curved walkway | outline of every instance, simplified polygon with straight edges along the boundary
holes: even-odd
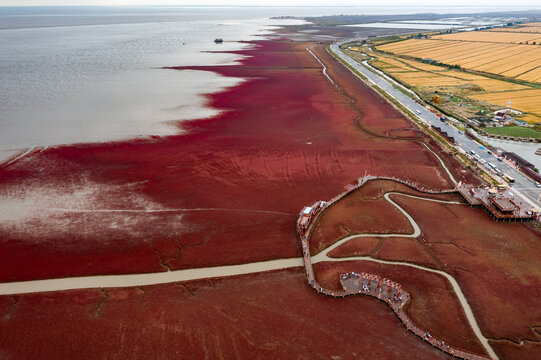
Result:
[[[322,71],[323,73],[332,84],[339,90],[341,90],[340,88],[334,81],[327,73],[327,68],[325,64],[310,50],[314,45],[311,46],[306,48],[306,49],[319,63],[322,67]]]
[[[311,233],[315,225],[325,210],[369,181],[378,180],[391,180],[399,182],[424,193],[433,194],[441,194],[457,192],[455,189],[441,190],[430,190],[410,182],[393,178],[368,176],[359,179],[357,186],[341,194],[319,208],[313,217],[308,228],[304,230],[298,227],[302,245],[307,279],[308,284],[319,293],[334,297],[341,297],[358,294],[370,295],[386,302],[408,329],[432,345],[451,355],[467,359],[487,359],[486,357],[453,347],[435,338],[415,324],[403,310],[411,297],[406,291],[402,290],[400,285],[387,279],[382,279],[372,274],[353,274],[359,278],[352,286],[352,274],[343,274],[340,278],[344,291],[335,291],[323,288],[315,279],[312,264],[325,261],[368,261],[391,265],[397,265],[411,267],[443,276],[448,280],[456,294],[472,329],[491,358],[499,359],[482,333],[473,314],[473,312],[458,283],[451,275],[443,271],[434,269],[419,265],[401,261],[389,261],[377,259],[367,256],[355,256],[337,259],[327,256],[331,251],[350,240],[355,238],[372,236],[385,237],[418,237],[421,233],[420,227],[406,211],[390,198],[390,195],[398,195],[430,201],[451,204],[464,204],[460,202],[430,199],[394,192],[385,193],[384,198],[399,210],[410,222],[414,230],[412,234],[361,234],[345,237],[318,254],[312,257],[309,250],[309,241]],[[376,281],[371,288],[362,283],[368,280]],[[344,284],[349,281],[348,288]],[[388,284],[395,284],[394,287]]]
[[[458,183],[454,176],[452,175],[450,171],[444,163],[443,161],[438,154],[431,149],[430,148],[428,145],[423,142],[422,144],[437,158],[444,169],[448,175],[450,179],[455,185]]]

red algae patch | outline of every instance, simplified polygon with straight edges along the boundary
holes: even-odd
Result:
[[[0,281],[28,280],[49,277],[63,277],[68,273],[77,276],[125,272],[127,267],[136,272],[166,271],[158,256],[144,256],[155,252],[149,238],[154,236],[174,240],[187,230],[188,226],[183,220],[183,212],[166,210],[161,204],[152,201],[140,192],[140,184],[108,185],[90,182],[85,179],[77,183],[70,183],[59,189],[45,182],[41,184],[30,183],[22,189],[18,184],[8,184],[2,189],[7,193],[0,206],[0,236],[4,255],[9,254],[0,263]]]
[[[187,234],[180,237],[179,254],[165,261],[171,269],[177,269],[238,264],[246,262],[248,256],[242,249],[253,252],[258,251],[257,254],[248,254],[261,261],[290,257],[301,257],[300,247],[295,233],[290,229],[295,227],[295,217],[287,214],[263,214],[256,212],[233,211],[197,212],[187,213],[183,220],[192,225],[193,230]]]
[[[539,335],[534,329],[541,321],[541,297],[537,295],[541,286],[541,237],[539,231],[529,224],[496,222],[483,210],[460,205],[452,205],[424,202],[414,199],[396,196],[395,201],[413,216],[420,226],[423,236],[422,240],[444,267],[445,271],[451,274],[457,279],[475,314],[481,329],[488,339],[506,339],[518,343],[523,340],[539,341]]]
[[[338,258],[352,256],[364,256],[372,254],[385,240],[382,238],[373,236],[367,236],[365,237],[360,237],[352,239],[334,249],[328,253],[328,257]]]
[[[376,200],[367,200],[361,201],[357,194],[353,193],[335,205],[324,213],[313,230],[310,242],[310,247],[311,253],[315,255],[342,238],[352,235],[366,233],[370,234],[379,233],[401,233],[405,234],[413,232],[413,229],[408,221],[398,209],[384,199]]]
[[[310,252],[315,255],[344,237],[359,234],[410,234],[414,231],[408,219],[392,204],[384,198],[385,193],[394,191],[430,199],[453,201],[460,201],[460,197],[454,194],[434,195],[423,194],[404,185],[391,181],[371,181],[341,200],[325,211],[318,221],[313,230],[310,241]],[[360,239],[357,243],[364,241]]]
[[[442,268],[435,258],[431,255],[430,250],[425,247],[420,240],[413,238],[390,237],[385,240],[378,249],[374,252],[373,257],[384,260],[397,261],[403,261],[417,264],[436,269]]]
[[[350,297],[338,300],[318,295],[306,285],[303,268],[219,279],[136,288],[74,291],[45,294],[31,294],[15,297],[16,304],[0,297],[0,315],[10,311],[11,316],[0,318],[0,353],[3,358],[128,358],[133,359],[166,358],[200,359],[204,358],[275,359],[328,359],[332,358],[349,359],[367,358],[382,359],[396,358],[407,354],[410,359],[445,359],[450,358],[419,339],[407,330],[385,304],[366,297]]]
[[[442,160],[446,166],[451,172],[455,178],[457,182],[462,181],[466,183],[477,185],[481,185],[482,181],[472,171],[468,170],[461,164],[447,151],[442,149],[440,145],[435,140],[430,138],[426,143],[433,151],[437,152],[439,156]]]
[[[445,278],[440,275],[409,267],[379,264],[367,261],[345,261],[340,263],[334,262],[325,262],[314,264],[314,270],[318,281],[323,287],[338,290],[340,289],[339,278],[340,274],[353,271],[359,273],[363,272],[372,273],[399,283],[410,294],[412,298],[406,310],[411,319],[421,328],[426,329],[435,337],[443,340],[447,343],[464,350],[482,354],[486,353],[473,332],[463,311],[459,301],[450,285]],[[368,298],[368,300],[380,303],[385,306],[387,305],[374,298]]]
[[[379,259],[393,261],[402,261],[414,263],[436,269],[440,269],[440,266],[425,247],[416,238],[394,237],[376,237],[362,237],[354,238],[341,245],[329,252],[328,256],[335,258],[342,258],[354,256],[369,256]]]
[[[353,74],[335,58],[327,52],[325,46],[317,46],[313,50],[320,59],[327,65],[328,73],[350,99],[354,100],[355,108],[360,112],[356,124],[373,135],[386,137],[393,136],[400,138],[400,134],[391,134],[398,130],[411,129],[412,125],[404,116],[382,97]],[[414,138],[418,138],[421,134],[415,132]],[[411,135],[408,131],[406,134],[401,134],[407,137]]]
[[[538,341],[525,341],[521,344],[517,344],[513,342],[506,340],[491,340],[490,342],[495,351],[501,359],[516,360],[535,360],[539,359],[539,354],[541,354],[541,343]]]

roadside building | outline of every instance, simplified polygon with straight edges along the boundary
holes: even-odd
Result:
[[[518,167],[521,168],[527,168],[534,169],[535,167],[534,165],[525,159],[521,157],[515,153],[511,152],[505,152],[501,154],[504,158],[513,163]]]
[[[522,173],[534,181],[541,183],[541,175],[530,168],[521,168]]]
[[[513,202],[508,199],[494,196],[489,196],[489,199],[492,204],[499,210],[501,214],[506,215],[510,215],[512,216],[514,212],[517,207]]]

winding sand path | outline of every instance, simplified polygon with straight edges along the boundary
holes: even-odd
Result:
[[[403,237],[414,238],[418,237],[421,233],[420,227],[418,225],[410,215],[401,207],[388,196],[393,195],[397,195],[428,201],[450,204],[455,204],[464,205],[464,202],[448,201],[431,199],[395,192],[388,192],[384,194],[384,198],[394,206],[408,219],[414,230],[413,234],[401,234],[397,233],[381,234],[359,234],[349,236],[342,239],[327,248],[318,254],[312,257],[312,262],[315,263],[321,261],[335,261],[335,259],[327,256],[331,251],[343,244],[353,239],[361,237]]]
[[[0,295],[11,295],[31,293],[96,288],[114,288],[144,286],[162,284],[215,277],[224,277],[254,273],[273,270],[277,270],[294,267],[301,267],[305,264],[300,256],[296,258],[282,259],[260,262],[249,263],[245,264],[180,270],[155,273],[95,276],[62,278],[19,282],[4,283],[0,284]]]
[[[93,288],[129,287],[163,284],[182,281],[202,279],[212,277],[222,277],[239,275],[304,266],[303,257],[281,259],[243,264],[189,269],[153,273],[75,277],[3,283],[0,284],[0,295],[11,295],[40,292],[45,292]],[[354,238],[366,236],[399,237],[417,237],[421,232],[419,226],[407,212],[389,198],[389,195],[396,194],[431,201],[441,201],[392,192],[384,195],[385,199],[402,212],[408,219],[414,229],[414,234],[365,234],[355,235],[342,239],[319,254],[313,257],[313,262],[328,261],[344,261],[353,259],[336,258],[328,257],[328,253],[342,244]],[[381,260],[368,258],[372,261],[408,266],[418,267],[418,265],[401,262],[385,262]],[[365,258],[355,257],[354,259],[365,260]],[[427,271],[436,271],[432,269],[426,268]]]
[[[444,169],[448,175],[450,180],[456,185],[458,183],[454,176],[452,174],[444,163],[440,156],[431,149],[430,148],[426,143],[422,142],[422,143],[427,149],[429,151],[437,158]]]
[[[327,68],[325,64],[313,53],[310,49],[316,45],[313,45],[305,49],[319,62],[319,63],[322,67],[322,72],[326,77],[335,87],[339,88],[339,87],[334,81],[327,73]]]
[[[399,236],[404,237],[414,238],[418,237],[421,233],[419,226],[409,214],[389,197],[391,195],[397,195],[420,199],[427,201],[431,201],[449,204],[457,204],[464,205],[460,202],[446,201],[425,198],[394,192],[384,194],[384,198],[394,206],[408,219],[414,230],[413,234],[361,234],[345,237],[329,247],[317,255],[310,258],[312,264],[324,261],[347,261],[358,260],[375,262],[383,264],[406,266],[438,274],[445,277],[451,285],[459,300],[471,327],[476,335],[491,358],[498,359],[488,340],[482,333],[478,325],[472,310],[466,298],[457,281],[449,274],[443,271],[430,268],[406,262],[381,260],[366,256],[356,256],[337,259],[327,256],[331,251],[349,241],[356,238],[363,237],[371,237],[375,236],[382,237],[395,237]],[[421,142],[423,146],[435,156],[447,174],[452,183],[456,185],[457,181],[439,155],[435,152],[425,143]],[[331,82],[335,87],[339,86],[328,76],[326,67],[323,63],[308,47],[307,50],[322,66],[323,73]],[[367,60],[365,65],[368,67]]]

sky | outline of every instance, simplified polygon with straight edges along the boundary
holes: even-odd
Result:
[[[371,1],[349,0],[257,0],[154,0],[149,0],[0,0],[0,6],[34,6],[38,5],[42,6],[49,5],[248,5],[295,6],[385,6],[391,5],[396,6],[432,6],[461,6],[478,7],[489,6],[500,7],[509,6],[541,8],[541,0],[516,0],[511,3],[505,0],[453,0],[447,3],[430,0],[377,0]]]

